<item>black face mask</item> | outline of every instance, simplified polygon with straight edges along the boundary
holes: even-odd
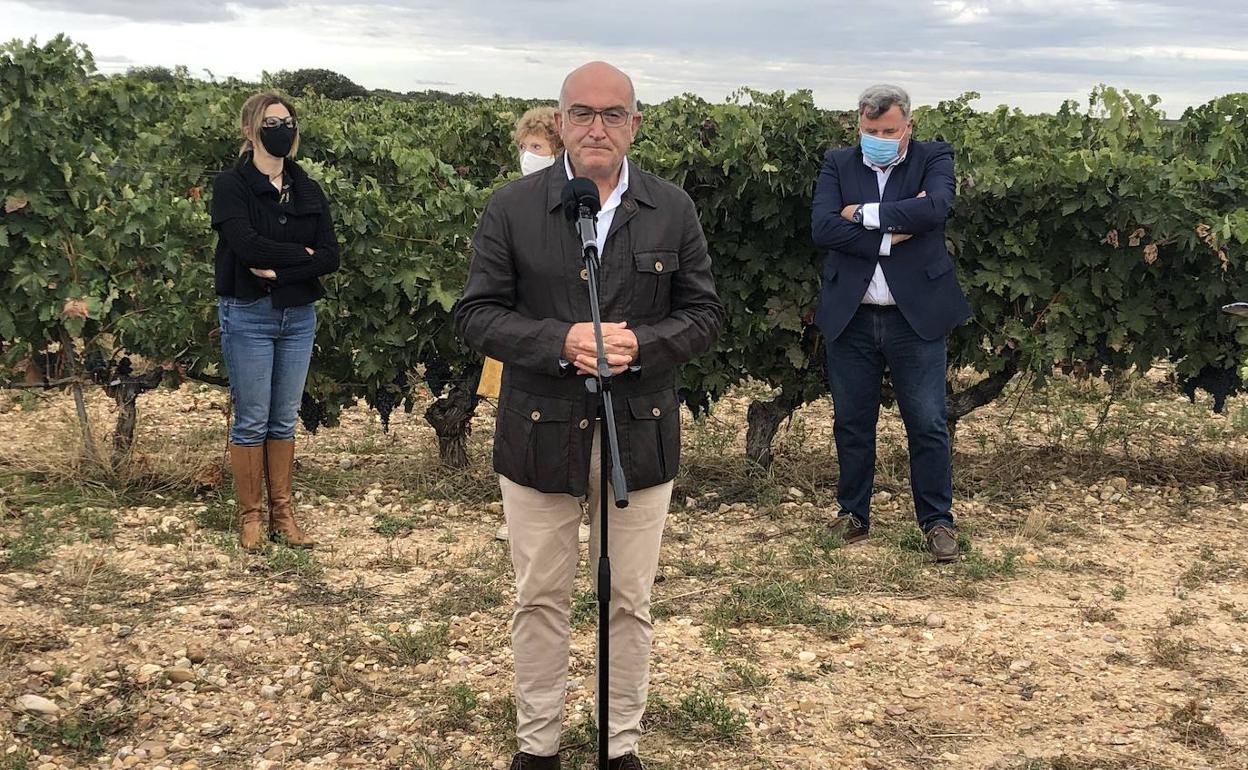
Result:
[[[297,129],[283,125],[273,127],[261,127],[260,132],[260,140],[265,150],[274,157],[284,158],[291,152]]]

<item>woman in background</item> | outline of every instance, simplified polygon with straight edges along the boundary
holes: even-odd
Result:
[[[527,175],[546,168],[553,164],[556,157],[563,147],[554,122],[555,111],[554,107],[537,107],[526,111],[517,122],[513,131],[513,140],[520,155],[520,166],[523,174]]]
[[[555,126],[555,109],[551,107],[536,107],[528,110],[517,120],[513,130],[513,142],[519,157],[519,163],[523,176],[551,167],[562,148],[562,143]],[[502,363],[486,356],[484,362],[477,392],[483,398],[497,398],[501,385]],[[505,525],[499,532],[499,539],[506,539]]]
[[[268,480],[268,537],[295,547],[312,547],[313,543],[295,521],[292,491],[295,424],[310,363],[317,324],[315,302],[325,294],[318,277],[338,270],[339,252],[328,202],[320,187],[291,158],[300,144],[295,105],[276,93],[259,93],[249,98],[242,107],[240,121],[244,141],[237,164],[217,175],[213,186],[212,225],[219,235],[215,256],[215,280],[223,356],[228,371],[233,411],[229,448],[239,508],[240,544],[246,550],[260,550],[264,540],[264,480]]]
[[[522,174],[527,175],[545,170],[553,165],[563,148],[554,120],[556,110],[552,107],[537,107],[527,110],[517,121],[513,130],[513,141],[519,156],[519,163]],[[501,387],[502,363],[487,357],[484,363],[477,393],[484,398],[497,398]],[[509,535],[506,523],[498,528],[496,539],[506,541]],[[587,542],[589,534],[588,525],[582,524],[580,530],[580,542]]]

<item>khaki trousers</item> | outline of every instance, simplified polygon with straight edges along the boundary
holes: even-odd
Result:
[[[581,515],[581,499],[570,495],[541,493],[500,476],[504,512],[509,526],[511,557],[516,576],[517,596],[512,628],[518,749],[540,757],[558,754],[569,661],[571,595],[579,556],[578,531]],[[651,590],[657,572],[660,544],[674,484],[670,482],[646,489],[630,491],[629,508],[609,511],[609,546],[612,571],[610,630],[610,672],[609,757],[614,758],[636,752],[649,684],[649,658],[653,629],[650,608]],[[596,584],[601,519],[599,510],[600,436],[595,430],[588,493],[591,532],[589,568]]]

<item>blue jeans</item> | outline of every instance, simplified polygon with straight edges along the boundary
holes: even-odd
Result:
[[[287,440],[293,438],[314,343],[317,322],[314,304],[276,310],[269,295],[256,300],[240,300],[230,297],[219,297],[218,308],[223,355],[228,372],[234,417],[230,433],[230,443],[242,446],[260,446],[268,439]]]
[[[882,377],[887,363],[908,441],[911,484],[917,522],[925,532],[937,524],[952,525],[952,473],[947,422],[946,383],[947,344],[945,337],[929,341],[918,336],[897,308],[863,304],[839,337],[827,343],[828,371],[834,405],[834,435],[839,459],[838,500],[842,511],[853,514],[868,527],[876,456],[876,431],[881,399]]]

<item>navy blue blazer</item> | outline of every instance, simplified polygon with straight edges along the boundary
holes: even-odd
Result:
[[[812,208],[812,235],[815,246],[825,252],[820,295],[815,322],[828,340],[838,338],[859,307],[877,265],[881,264],[890,290],[902,314],[920,337],[927,340],[939,339],[971,316],[971,309],[957,281],[945,240],[945,222],[955,198],[954,160],[952,146],[943,142],[910,141],[905,160],[892,170],[881,199],[876,172],[864,164],[860,145],[827,152],[816,186]],[[869,230],[840,216],[845,205],[880,202],[880,230]],[[884,233],[912,233],[912,239],[892,245],[890,257],[878,257]],[[926,198],[914,197],[926,190]]]

